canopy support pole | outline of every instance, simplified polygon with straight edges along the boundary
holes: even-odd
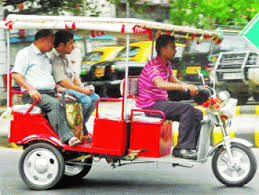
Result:
[[[6,60],[7,66],[7,108],[10,108],[11,107],[10,102],[10,98],[13,98],[10,95],[10,90],[11,86],[9,86],[10,84],[9,72],[10,70],[10,30],[6,30],[7,46],[7,62]]]
[[[125,72],[125,84],[124,95],[123,110],[123,116],[124,120],[127,120],[127,112],[128,114],[127,110],[128,104],[127,104],[128,88],[128,74],[129,70],[128,72],[129,56],[129,49],[130,39],[130,35],[131,34],[127,33],[126,38],[126,57]]]

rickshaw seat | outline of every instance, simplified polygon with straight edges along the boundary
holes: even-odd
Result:
[[[12,110],[13,111],[15,112],[26,113],[28,109],[33,105],[31,104],[23,104],[21,105],[13,105]],[[41,108],[40,108],[36,106],[34,106],[32,110],[31,109],[30,113],[38,114],[42,113],[42,112]]]
[[[139,77],[137,76],[129,76],[128,79],[128,95],[127,97],[129,101],[128,101],[129,103],[128,104],[130,109],[128,110],[135,109],[140,109],[135,105],[136,103],[136,99],[138,98],[139,90],[138,85],[138,81]],[[136,112],[133,117],[134,120],[145,122],[161,122],[162,120],[161,118],[153,117],[146,116],[143,112]],[[127,114],[130,115],[130,113]]]

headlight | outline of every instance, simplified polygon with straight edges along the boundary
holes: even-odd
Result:
[[[227,100],[223,103],[221,108],[220,109],[220,113],[223,115],[228,116],[226,117],[231,118],[235,115],[235,111],[237,103],[237,99],[235,99],[231,98]]]
[[[247,64],[250,65],[256,65],[259,58],[258,55],[254,54],[251,54],[248,59]]]
[[[223,102],[230,98],[230,95],[228,91],[223,91],[219,93],[218,92],[217,96],[219,100]]]

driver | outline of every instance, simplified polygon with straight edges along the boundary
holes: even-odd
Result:
[[[64,109],[58,99],[55,98],[55,81],[52,75],[52,70],[49,58],[47,57],[46,52],[49,52],[53,47],[54,39],[54,35],[51,31],[46,29],[42,29],[36,33],[34,38],[34,42],[29,46],[19,51],[16,57],[15,63],[12,72],[12,76],[15,80],[22,88],[22,90],[28,90],[29,95],[23,95],[23,101],[28,103],[32,103],[36,98],[38,101],[37,105],[47,114],[49,122],[53,128],[57,133],[63,143],[67,143],[72,146],[76,145],[81,143],[79,139],[75,137],[72,131],[67,122]]]
[[[201,121],[203,118],[202,112],[191,105],[173,101],[169,101],[168,98],[167,90],[188,90],[192,96],[198,95],[198,90],[197,86],[184,83],[176,79],[173,74],[171,66],[170,59],[174,57],[176,52],[175,43],[175,37],[168,35],[161,35],[156,41],[156,45],[157,57],[148,62],[143,69],[139,78],[139,95],[135,106],[145,109],[158,110],[164,112],[167,120],[179,121],[179,130],[178,143],[172,152],[172,156],[189,159],[197,159],[197,153],[193,151],[196,147],[201,127]],[[158,117],[157,114],[151,113],[145,113],[149,116]]]

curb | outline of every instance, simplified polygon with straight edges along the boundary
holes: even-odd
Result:
[[[246,105],[242,106],[236,106],[235,114],[238,115],[259,115],[259,105]],[[202,111],[203,115],[206,115],[206,108],[200,106],[196,106],[194,107]]]
[[[259,148],[259,128],[256,129],[252,131],[255,131],[253,132],[249,132],[243,133],[242,131],[235,129],[229,129],[228,132],[231,138],[237,137],[248,141],[252,144],[253,144],[253,148]],[[212,134],[211,146],[212,144],[213,146],[217,144],[223,140],[223,135],[219,127],[215,127]],[[179,131],[178,128],[173,128],[172,132],[173,140],[172,146],[175,146],[177,143],[178,139],[178,135]]]

